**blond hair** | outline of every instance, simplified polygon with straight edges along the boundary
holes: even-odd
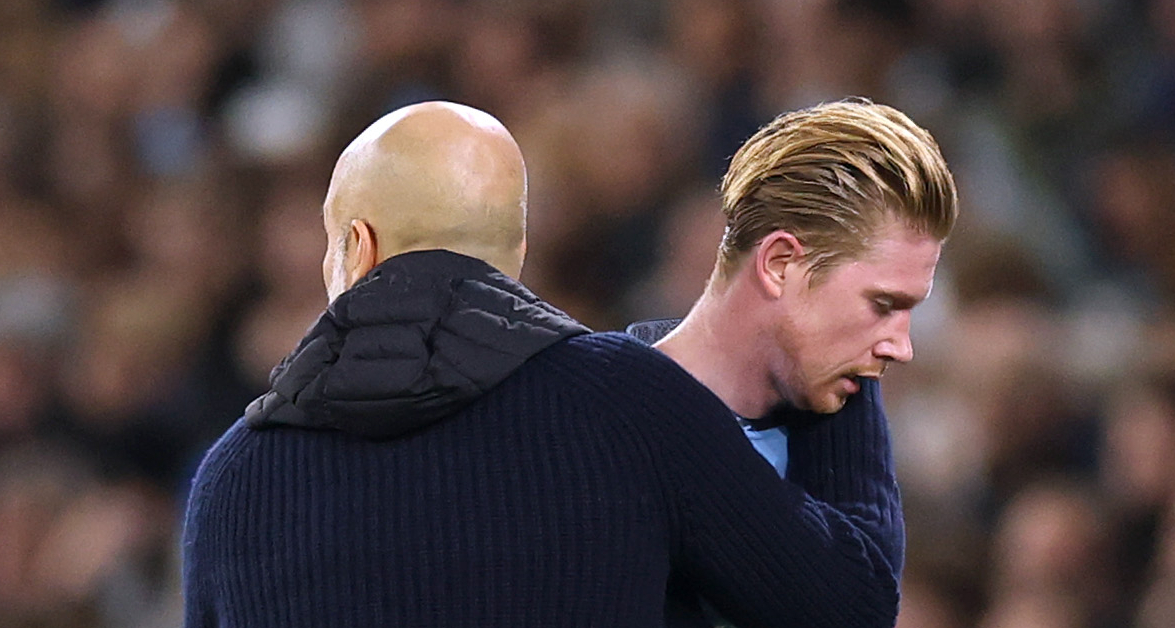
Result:
[[[722,183],[723,207],[727,225],[718,255],[718,270],[727,277],[745,254],[771,233],[779,229],[793,234],[804,248],[812,282],[826,269],[868,251],[871,237],[885,220],[897,218],[920,233],[945,241],[957,218],[957,194],[953,178],[933,137],[896,109],[859,98],[828,103],[781,115],[753,135],[736,153]]]

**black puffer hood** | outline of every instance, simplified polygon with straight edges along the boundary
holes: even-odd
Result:
[[[533,355],[559,341],[591,330],[540,299],[519,283],[479,260],[443,250],[410,252],[386,260],[329,305],[295,350],[271,372],[271,390],[250,404],[245,413],[246,424],[255,429],[283,425],[317,429],[336,429],[374,439],[389,439],[442,419],[467,405],[507,377]]]

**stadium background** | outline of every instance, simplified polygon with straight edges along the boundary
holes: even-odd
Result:
[[[530,252],[524,278],[538,293],[598,329],[616,329],[637,318],[682,314],[703,286],[721,227],[714,190],[729,156],[754,129],[781,111],[852,94],[901,108],[938,137],[960,184],[963,216],[945,255],[933,297],[915,317],[916,361],[887,375],[884,387],[906,503],[909,542],[901,628],[1157,628],[1175,625],[1175,229],[1175,0],[4,0],[0,5],[0,625],[8,627],[162,627],[179,625],[178,528],[188,479],[203,449],[265,385],[266,373],[325,305],[319,265],[324,246],[319,210],[334,158],[349,139],[384,111],[421,99],[444,98],[474,105],[498,116],[518,137],[531,170]]]

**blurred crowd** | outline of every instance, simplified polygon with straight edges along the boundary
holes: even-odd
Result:
[[[682,315],[702,289],[722,228],[716,189],[727,160],[750,133],[781,111],[856,94],[903,109],[938,138],[961,186],[962,222],[947,247],[933,296],[915,315],[915,362],[892,371],[883,384],[909,522],[900,628],[1159,628],[1175,626],[1175,171],[1175,0],[3,0],[0,4],[0,626],[19,628],[179,626],[178,532],[188,481],[204,450],[266,386],[267,374],[326,305],[319,266],[324,248],[320,210],[334,158],[350,138],[384,112],[415,101],[442,97],[488,110],[515,132],[529,164],[531,193],[527,285],[596,329],[620,329],[634,319]]]

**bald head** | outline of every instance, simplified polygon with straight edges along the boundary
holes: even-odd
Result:
[[[515,278],[520,274],[525,247],[526,177],[521,151],[505,127],[489,114],[466,106],[444,102],[428,102],[405,107],[386,115],[367,128],[344,150],[335,167],[324,206],[324,224],[329,239],[323,274],[332,300],[375,265],[392,256],[415,250],[446,249],[483,260]]]

